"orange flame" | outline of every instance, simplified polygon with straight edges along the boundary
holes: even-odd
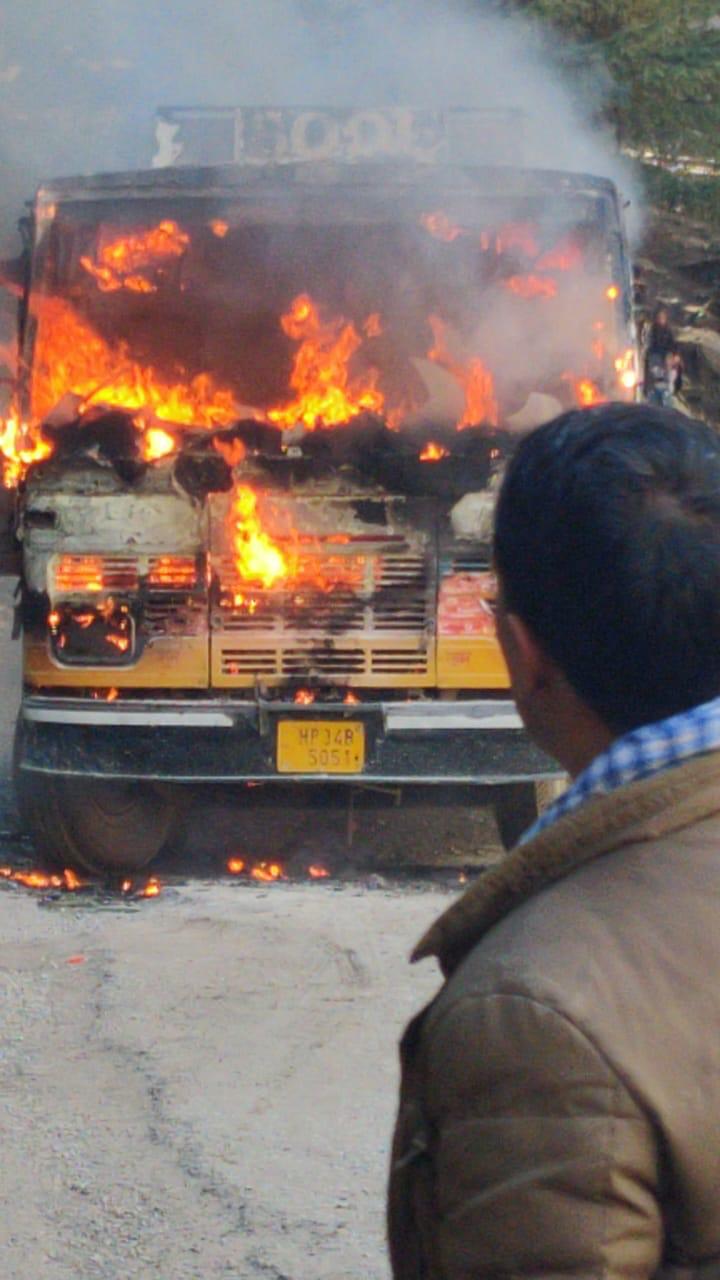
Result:
[[[282,534],[282,545],[263,527],[258,509],[258,497],[248,485],[238,485],[229,513],[230,537],[234,550],[234,568],[236,577],[243,584],[239,590],[236,582],[223,584],[222,606],[244,610],[249,615],[256,613],[262,602],[254,592],[290,582],[294,590],[293,605],[300,609],[312,608],[313,592],[331,592],[340,588],[355,592],[361,589],[364,580],[365,560],[362,556],[323,556],[321,562],[315,554],[307,554],[305,544],[316,540],[303,537],[292,529]],[[324,539],[323,543],[344,542],[348,540],[344,534]],[[300,691],[300,698],[304,701],[307,693]]]
[[[476,357],[470,361],[465,377],[466,405],[463,417],[458,425],[459,429],[483,422],[496,426],[498,422],[498,404],[494,395],[494,383],[491,373],[486,368],[480,358]]]
[[[76,396],[78,413],[100,403],[135,413],[145,459],[151,461],[170,455],[178,446],[177,438],[157,422],[200,427],[230,426],[239,415],[234,393],[203,372],[190,379],[180,366],[168,374],[133,359],[127,341],[108,342],[67,303],[57,298],[35,298],[34,306],[38,324],[31,391],[33,424],[22,426],[16,413],[0,424],[0,454],[4,455],[3,484],[13,487],[30,464],[51,455],[52,446],[39,438],[36,426],[67,396]],[[328,426],[346,423],[361,413],[387,411],[377,369],[352,365],[365,338],[374,339],[382,333],[382,318],[374,312],[358,327],[341,316],[325,317],[309,294],[299,294],[281,320],[282,329],[297,344],[290,380],[290,400],[269,410],[266,418],[280,428]],[[130,289],[155,292],[162,270],[185,253],[191,239],[175,222],[166,219],[150,230],[120,237],[99,248],[94,259],[83,257],[82,265],[103,291]],[[501,253],[516,250],[534,261],[534,274],[516,274],[503,282],[506,288],[521,298],[554,297],[558,290],[558,281],[540,272],[567,271],[582,263],[582,249],[568,236],[540,255],[535,228],[529,223],[507,224],[481,234],[482,247]],[[454,376],[465,391],[465,404],[458,428],[482,422],[497,426],[498,408],[492,375],[479,357],[459,356],[448,344],[442,320],[430,317],[435,343],[428,356]],[[268,585],[289,573],[284,553],[266,538],[265,546],[241,539],[254,565],[251,580]],[[450,242],[467,232],[440,211],[421,215],[420,222],[431,234]],[[214,441],[214,446],[234,468],[246,455],[241,440]],[[588,380],[578,380],[576,394],[579,403],[596,403],[603,398]],[[208,222],[212,233],[222,239],[230,228],[221,218]],[[439,461],[432,443],[423,450],[421,461]],[[607,291],[609,301],[619,296],[618,287],[612,284]],[[399,410],[390,415],[391,426],[401,415]],[[258,554],[266,567],[257,568]]]
[[[110,346],[61,299],[50,298],[41,300],[32,389],[33,416],[40,421],[69,393],[78,397],[82,408],[98,403],[133,411],[147,410],[162,421],[187,425],[211,427],[230,424],[238,418],[234,396],[230,390],[217,387],[209,374],[202,374],[173,383],[165,382],[151,366],[144,366],[134,361],[125,342]]]
[[[562,379],[571,384],[578,405],[582,407],[590,407],[608,402],[606,398],[593,381],[588,378],[577,378],[570,374],[565,374]]]
[[[121,237],[102,247],[95,263],[87,255],[80,258],[81,265],[96,281],[100,290],[108,292],[124,289],[142,293],[156,292],[158,286],[141,273],[150,269],[155,271],[173,259],[181,257],[190,244],[190,237],[172,220],[164,220],[151,230]]]
[[[1,866],[0,871],[0,878],[21,884],[25,887],[39,890],[62,889],[68,892],[74,892],[87,886],[88,882],[80,879],[72,868],[65,868],[61,874],[48,874],[33,870],[29,871],[16,870],[9,866]]]
[[[505,288],[524,299],[530,299],[538,297],[551,298],[557,296],[558,288],[556,282],[548,277],[537,276],[532,275],[516,275],[508,278],[503,282]]]
[[[130,638],[119,633],[108,633],[106,636],[106,641],[111,644],[121,653],[128,652],[130,645]]]
[[[142,888],[135,889],[134,881],[128,878],[124,880],[121,885],[121,892],[124,894],[132,894],[134,898],[148,899],[158,897],[163,889],[157,877],[150,877]]]
[[[449,456],[449,451],[443,446],[435,442],[428,442],[419,455],[420,462],[434,462],[439,461]]]
[[[183,588],[191,589],[197,584],[197,567],[194,557],[190,556],[162,555],[154,559],[148,574],[148,584],[152,586]]]
[[[308,868],[308,873],[311,878],[316,879],[320,879],[329,878],[330,873],[324,866],[312,864]]]
[[[282,328],[289,337],[300,344],[295,356],[290,382],[297,397],[287,405],[270,410],[266,416],[282,430],[302,424],[309,430],[321,425],[344,424],[362,412],[381,412],[384,406],[384,398],[376,387],[377,372],[373,370],[363,378],[352,380],[349,370],[350,360],[363,342],[353,324],[339,318],[323,321],[317,307],[309,295],[303,294],[295,298],[289,310],[281,319]]]
[[[233,537],[235,566],[241,580],[268,588],[287,577],[290,571],[289,563],[280,549],[262,528],[257,510],[257,496],[249,486],[241,485],[236,487],[233,505]]]
[[[227,441],[214,437],[212,443],[216,451],[221,454],[230,467],[233,468],[243,461],[246,455],[246,448],[242,440],[237,438]]]
[[[16,413],[12,413],[5,421],[0,420],[0,453],[2,457],[2,483],[5,488],[16,488],[29,465],[48,458],[52,453],[52,446],[47,442],[36,437],[27,426],[22,425]]]
[[[315,701],[315,694],[313,691],[306,689],[301,689],[296,691],[293,701],[298,705],[312,705]]]
[[[246,869],[246,864],[244,860],[240,858],[234,857],[227,860],[227,870],[229,874],[234,875],[242,874]]]
[[[465,393],[465,408],[457,429],[482,423],[497,426],[499,413],[498,403],[495,397],[493,378],[479,357],[474,357],[466,364],[461,363],[448,349],[446,339],[446,326],[439,316],[433,315],[428,318],[434,336],[434,344],[428,353],[428,358],[437,363],[454,376],[463,388]]]
[[[38,321],[31,392],[33,424],[41,422],[65,397],[76,397],[78,415],[94,404],[102,404],[181,425],[210,427],[231,424],[237,417],[234,393],[216,385],[211,375],[203,373],[190,378],[179,368],[176,382],[168,381],[153,368],[133,360],[126,341],[109,344],[62,299],[36,296],[32,304]],[[96,261],[84,256],[80,262],[104,292],[126,288],[138,292],[154,292],[158,287],[142,271],[157,272],[186,251],[191,239],[171,220],[165,220],[149,231],[121,237],[102,247]],[[21,423],[14,410],[0,424],[0,453],[3,459],[3,484],[9,488],[17,486],[29,465],[52,455],[52,445],[39,438],[35,425]],[[147,461],[171,454],[177,443],[170,434],[150,424],[143,437],[143,454]],[[225,234],[219,221],[212,225],[216,235]]]
[[[251,869],[251,877],[256,880],[262,882],[273,882],[285,878],[281,865],[274,863],[260,862]]]
[[[62,555],[57,560],[54,572],[56,590],[60,593],[69,594],[78,592],[87,593],[98,593],[104,590],[104,579],[103,572],[104,564],[102,556],[86,555],[88,556]],[[48,619],[49,624],[60,623],[59,615],[51,614]]]
[[[177,443],[174,436],[160,428],[151,427],[143,434],[143,456],[147,461],[156,460],[169,455],[176,449]]]
[[[628,348],[614,360],[614,364],[620,386],[627,392],[634,391],[639,381],[636,352],[633,348]]]

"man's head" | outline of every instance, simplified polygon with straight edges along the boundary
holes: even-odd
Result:
[[[496,513],[495,556],[500,585],[498,628],[521,712],[532,735],[574,773],[614,737],[720,695],[720,436],[713,430],[676,412],[638,405],[613,404],[565,414],[537,430],[521,444],[507,471]]]

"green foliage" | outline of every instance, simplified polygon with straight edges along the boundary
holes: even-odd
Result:
[[[643,166],[643,180],[646,196],[651,205],[668,208],[693,220],[720,228],[720,179],[703,176],[675,173],[653,166]]]
[[[519,9],[549,30],[549,42],[568,71],[581,85],[591,71],[606,68],[613,82],[606,109],[622,145],[651,153],[666,162],[688,157],[720,162],[720,3],[716,0],[506,0],[501,7]],[[557,32],[565,37],[557,51]]]

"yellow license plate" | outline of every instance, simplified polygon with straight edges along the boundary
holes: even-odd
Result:
[[[362,723],[351,721],[304,720],[279,720],[278,725],[277,748],[277,771],[283,773],[353,774],[362,771],[365,761],[365,728]]]

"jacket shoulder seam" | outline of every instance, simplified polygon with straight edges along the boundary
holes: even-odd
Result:
[[[468,992],[458,996],[439,1013],[431,1012],[422,1032],[424,1036],[430,1026],[433,1033],[442,1026],[446,1019],[464,1005],[481,1005],[497,1000],[518,1000],[550,1013],[570,1028],[582,1039],[622,1086],[638,1112],[650,1121],[652,1118],[647,1105],[626,1073],[619,1067],[591,1033],[566,1011],[553,1002],[539,998],[521,990],[503,989],[484,992]]]

